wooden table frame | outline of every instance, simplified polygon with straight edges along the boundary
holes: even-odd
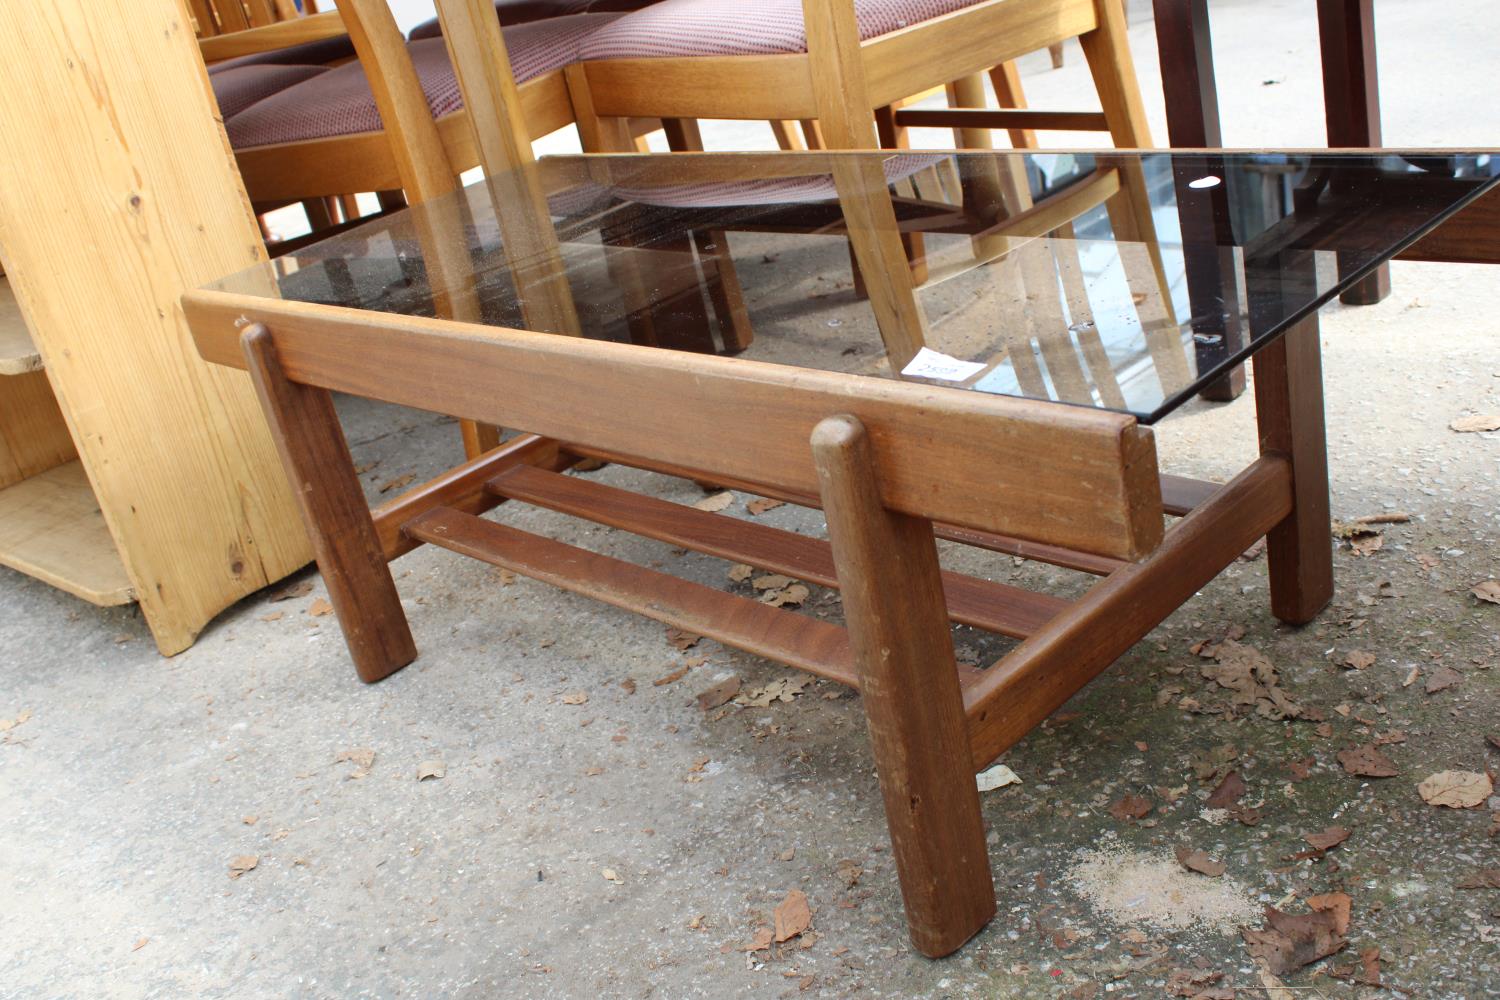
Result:
[[[218,292],[193,292],[183,302],[200,352],[209,362],[249,369],[280,449],[359,676],[376,682],[415,659],[417,649],[386,563],[421,544],[435,544],[800,668],[861,690],[913,943],[929,957],[949,954],[985,925],[997,910],[974,774],[995,760],[1262,536],[1267,536],[1273,613],[1292,624],[1309,621],[1333,594],[1316,318],[1303,321],[1256,356],[1261,456],[1224,486],[1159,475],[1152,432],[1127,414],[722,358]],[[547,539],[477,516],[506,500],[532,504],[842,590],[846,628]],[[529,431],[375,509],[367,509],[329,393],[344,392]],[[560,473],[589,457],[699,478],[825,510],[831,542],[700,511]],[[1075,602],[940,570],[935,537],[1067,566],[1103,577]],[[1018,638],[1019,645],[984,671],[955,664],[949,619]],[[622,400],[651,398],[630,423],[617,420]]]

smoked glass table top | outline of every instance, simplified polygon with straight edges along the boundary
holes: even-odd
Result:
[[[383,216],[208,286],[222,291],[742,357],[766,362],[1123,411],[1154,422],[1500,181],[1500,155],[1375,153],[791,153],[551,158],[434,201]]]

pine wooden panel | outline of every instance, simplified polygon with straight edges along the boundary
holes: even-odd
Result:
[[[44,373],[39,371],[0,379],[0,488],[75,459],[77,454],[63,416]]]
[[[0,161],[6,164],[6,182],[0,186],[0,244],[5,247],[11,285],[21,303],[109,525],[159,648],[168,654],[186,648],[206,622],[227,605],[306,563],[311,555],[267,428],[245,374],[205,365],[193,350],[178,301],[184,291],[265,258],[264,247],[228,151],[196,43],[178,0],[57,0],[44,4],[0,4],[0,35],[8,39],[0,114]]]
[[[134,599],[131,584],[81,464],[74,460],[0,491],[0,564],[34,577],[92,603],[105,606],[128,604]]]

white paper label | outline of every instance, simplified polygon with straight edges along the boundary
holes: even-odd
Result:
[[[981,371],[986,367],[983,363],[963,361],[932,350],[923,346],[902,371],[904,375],[950,381],[963,381]]]

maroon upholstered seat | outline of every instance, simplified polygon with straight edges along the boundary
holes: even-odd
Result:
[[[254,104],[277,93],[328,72],[327,67],[296,65],[245,65],[210,74],[209,79],[223,119],[227,120]]]
[[[320,76],[261,101],[225,122],[232,146],[238,149],[377,131],[382,127],[376,104],[362,65],[356,62],[329,70]],[[576,60],[579,44],[593,31],[621,16],[612,14],[583,14],[528,23],[505,29],[504,36],[518,85]],[[460,110],[463,99],[442,38],[431,38],[409,43],[408,50],[435,119]]]
[[[659,0],[496,0],[494,5],[503,25],[508,26],[539,20],[582,13],[606,13],[635,11]],[[437,17],[413,27],[408,37],[413,41],[442,35],[441,23]]]
[[[351,39],[346,34],[335,37],[317,40],[287,47],[243,56],[216,63],[209,67],[210,76],[239,66],[270,64],[324,66],[355,58],[356,53]]]
[[[803,15],[803,0],[663,0],[643,10],[629,14],[593,35],[581,50],[582,60],[799,53],[807,49]],[[862,39],[873,38],[981,3],[986,0],[855,0],[856,15]]]

